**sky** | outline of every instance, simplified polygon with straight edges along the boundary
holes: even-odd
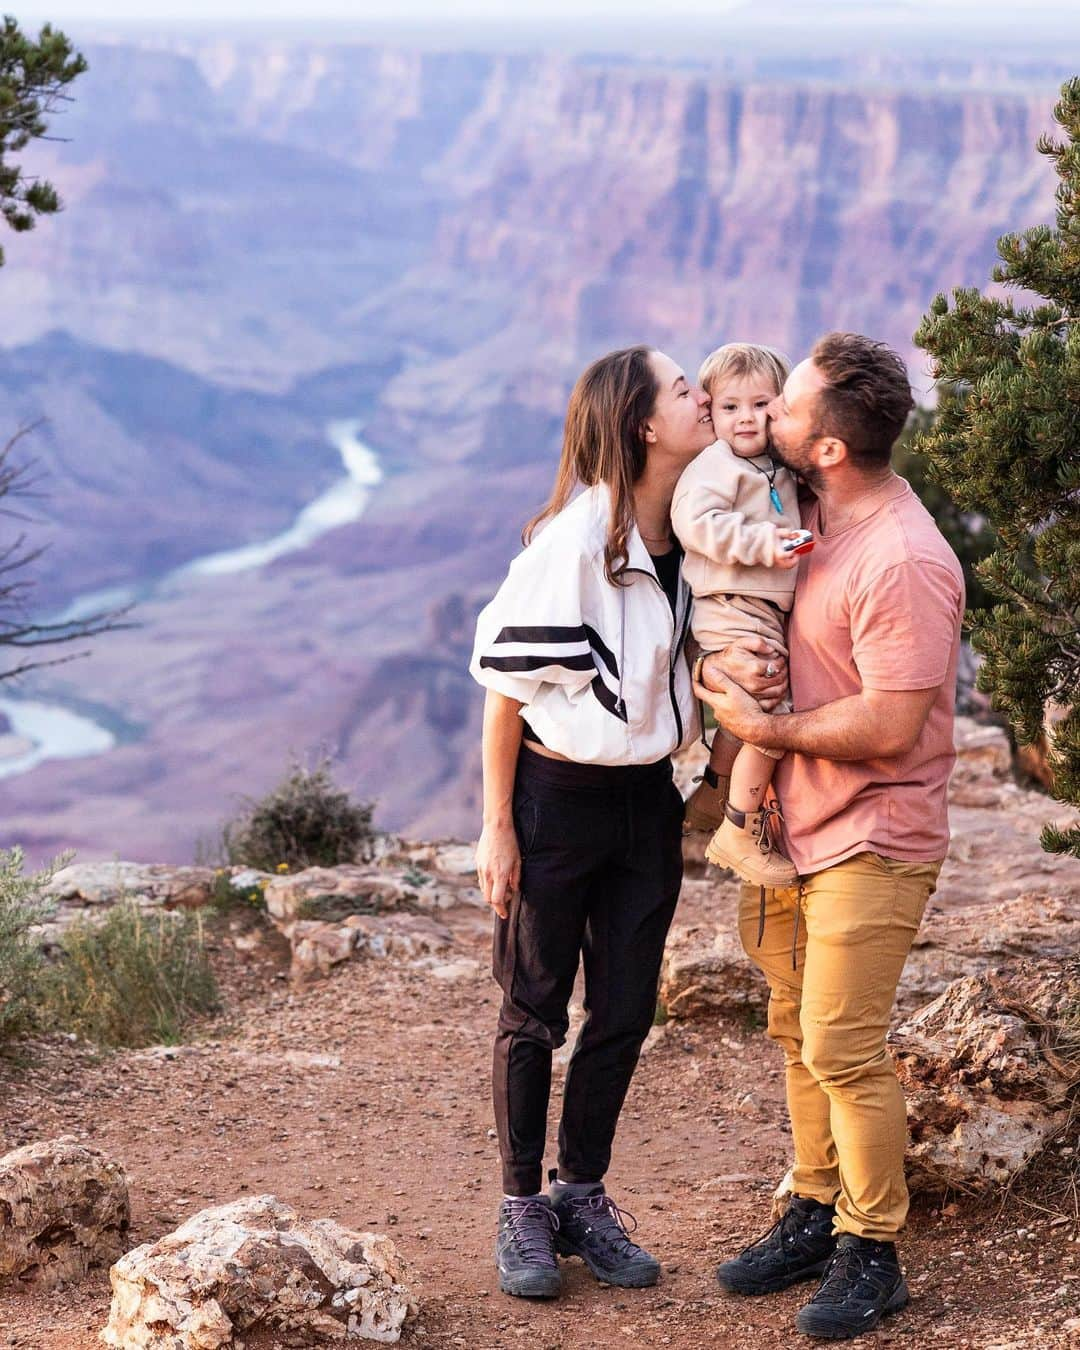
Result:
[[[1060,0],[826,0],[811,5],[795,0],[617,0],[449,0],[348,0],[307,0],[299,8],[294,0],[27,0],[11,7],[22,22],[77,20],[92,23],[135,22],[148,27],[174,23],[296,24],[300,12],[305,23],[357,25],[412,22],[526,24],[531,26],[544,22],[670,24],[686,18],[710,22],[730,16],[752,17],[756,23],[772,21],[879,28],[908,25],[960,26],[970,21],[1016,26],[1018,33],[1029,33],[1032,26],[1061,24],[1075,29],[1077,4]]]

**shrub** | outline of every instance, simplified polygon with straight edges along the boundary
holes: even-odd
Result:
[[[1052,795],[1070,808],[1080,804],[1080,347],[1080,77],[1065,83],[1054,114],[1063,135],[1042,137],[1037,148],[1052,161],[1058,177],[1055,223],[1001,236],[992,280],[1012,295],[961,289],[935,297],[914,338],[927,353],[942,399],[933,431],[920,438],[916,448],[927,456],[934,476],[962,510],[984,516],[999,534],[994,551],[978,565],[978,575],[997,603],[972,617],[972,646],[983,658],[976,684],[1010,723],[1020,745],[1037,743],[1051,725],[1049,762]],[[1080,823],[1050,824],[1043,827],[1042,844],[1048,851],[1080,857]]]
[[[37,996],[37,980],[42,964],[41,948],[29,931],[46,917],[50,906],[42,897],[42,890],[66,859],[60,859],[41,871],[30,875],[23,875],[24,854],[19,847],[0,850],[0,1044],[25,1027],[31,1020]]]
[[[201,916],[165,911],[144,912],[128,900],[113,907],[103,919],[77,919],[62,936],[59,958],[43,971],[41,983],[41,1023],[63,1030],[72,1031],[105,1046],[132,1046],[177,1042],[185,1022],[194,1014],[216,1010],[219,1006],[217,987],[206,954]]]
[[[374,803],[354,803],[347,792],[335,786],[326,759],[311,770],[294,763],[281,783],[261,800],[250,802],[242,816],[223,829],[223,846],[227,862],[266,871],[297,870],[311,866],[332,866],[370,856],[374,835],[372,824]]]

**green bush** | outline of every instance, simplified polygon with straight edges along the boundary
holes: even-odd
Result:
[[[311,770],[294,763],[281,783],[261,800],[249,802],[240,818],[224,827],[223,848],[227,862],[268,872],[297,870],[312,866],[332,866],[370,856],[374,835],[372,824],[374,803],[354,803],[347,792],[335,786],[326,759]]]
[[[213,1011],[220,1007],[216,983],[206,955],[201,915],[163,911],[145,912],[129,901],[114,906],[103,919],[77,919],[62,936],[59,957],[41,973],[41,1005],[39,1021],[46,1027],[75,1032],[104,1046],[132,1046],[177,1042],[186,1021],[194,1014]]]
[[[66,859],[61,859],[39,872],[28,875],[23,874],[24,855],[20,848],[0,849],[0,1044],[31,1022],[37,997],[37,982],[43,960],[40,945],[33,938],[29,930],[47,916],[49,905],[42,897],[42,890]]]

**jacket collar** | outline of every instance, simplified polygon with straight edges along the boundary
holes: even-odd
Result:
[[[606,484],[598,484],[584,490],[579,499],[589,518],[589,532],[590,546],[595,554],[603,551],[610,521],[611,493]],[[627,542],[628,567],[656,576],[655,566],[635,522],[631,527]]]

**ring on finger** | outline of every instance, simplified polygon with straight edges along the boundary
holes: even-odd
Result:
[[[769,662],[766,666],[766,675],[769,677],[775,676],[776,672],[776,668],[772,662]]]

